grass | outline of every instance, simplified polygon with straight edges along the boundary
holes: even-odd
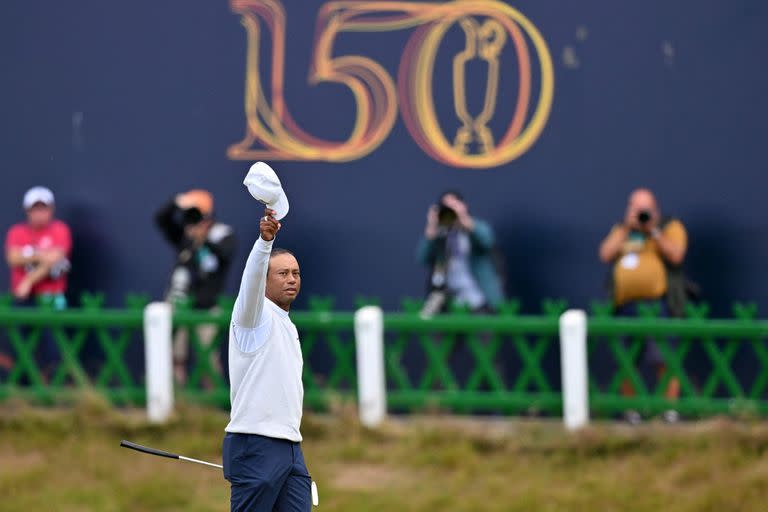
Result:
[[[320,487],[321,510],[341,512],[390,511],[518,511],[533,512],[586,511],[764,511],[768,500],[768,426],[757,422],[734,422],[720,419],[676,426],[651,423],[638,428],[615,424],[599,424],[577,434],[566,434],[557,422],[506,419],[474,420],[431,415],[392,421],[379,431],[367,431],[354,420],[354,412],[343,408],[331,416],[304,418],[305,452],[310,471]],[[93,397],[66,409],[38,409],[19,402],[0,405],[0,511],[220,511],[228,509],[228,484],[215,469],[145,455],[119,448],[119,440],[125,439],[219,463],[221,436],[228,417],[221,411],[183,407],[172,422],[162,428],[146,424],[141,411],[116,411]]]

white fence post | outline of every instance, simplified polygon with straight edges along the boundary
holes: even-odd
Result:
[[[161,302],[155,302],[147,305],[144,310],[144,327],[147,411],[149,421],[155,423],[162,423],[169,419],[174,407],[173,381],[172,342],[172,308],[169,303]]]
[[[586,340],[587,342],[587,320],[586,313],[581,310],[569,310],[561,315],[559,324],[562,380],[563,408],[563,419],[567,429],[574,430],[584,427],[589,423],[588,370]]]
[[[362,424],[368,427],[376,427],[382,423],[386,415],[386,387],[384,369],[384,327],[383,312],[381,308],[376,306],[367,306],[358,310],[355,314],[354,324],[356,348],[359,413]]]

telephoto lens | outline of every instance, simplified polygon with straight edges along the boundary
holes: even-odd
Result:
[[[439,209],[438,216],[438,221],[439,225],[444,226],[450,226],[457,220],[457,216],[454,210],[446,206],[441,204]]]
[[[187,298],[189,286],[191,282],[191,276],[189,271],[186,267],[178,266],[174,270],[171,276],[171,280],[169,289],[167,293],[166,300],[172,303],[178,302]]]
[[[420,317],[423,319],[430,319],[441,311],[447,300],[447,294],[442,290],[433,290],[427,298],[420,312]]]
[[[644,224],[650,221],[651,217],[651,213],[649,211],[645,210],[640,212],[639,211],[638,217],[637,217],[640,224]]]
[[[183,210],[183,225],[195,225],[202,221],[204,217],[201,211],[195,207]]]

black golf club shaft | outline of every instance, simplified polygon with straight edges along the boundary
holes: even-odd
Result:
[[[120,446],[152,455],[186,461],[223,469],[222,465],[215,464],[183,456],[169,452],[137,444],[126,440],[121,440]]]

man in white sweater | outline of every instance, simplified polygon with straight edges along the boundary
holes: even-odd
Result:
[[[289,251],[271,248],[281,224],[274,218],[275,211],[268,208],[260,222],[260,237],[255,243],[247,261],[233,313],[229,337],[229,366],[231,385],[231,416],[223,443],[224,476],[231,484],[231,511],[244,512],[306,512],[311,510],[311,479],[305,464],[300,444],[302,437],[300,433],[303,399],[302,369],[303,359],[297,330],[289,317],[289,309],[300,290],[301,279],[298,261]]]

